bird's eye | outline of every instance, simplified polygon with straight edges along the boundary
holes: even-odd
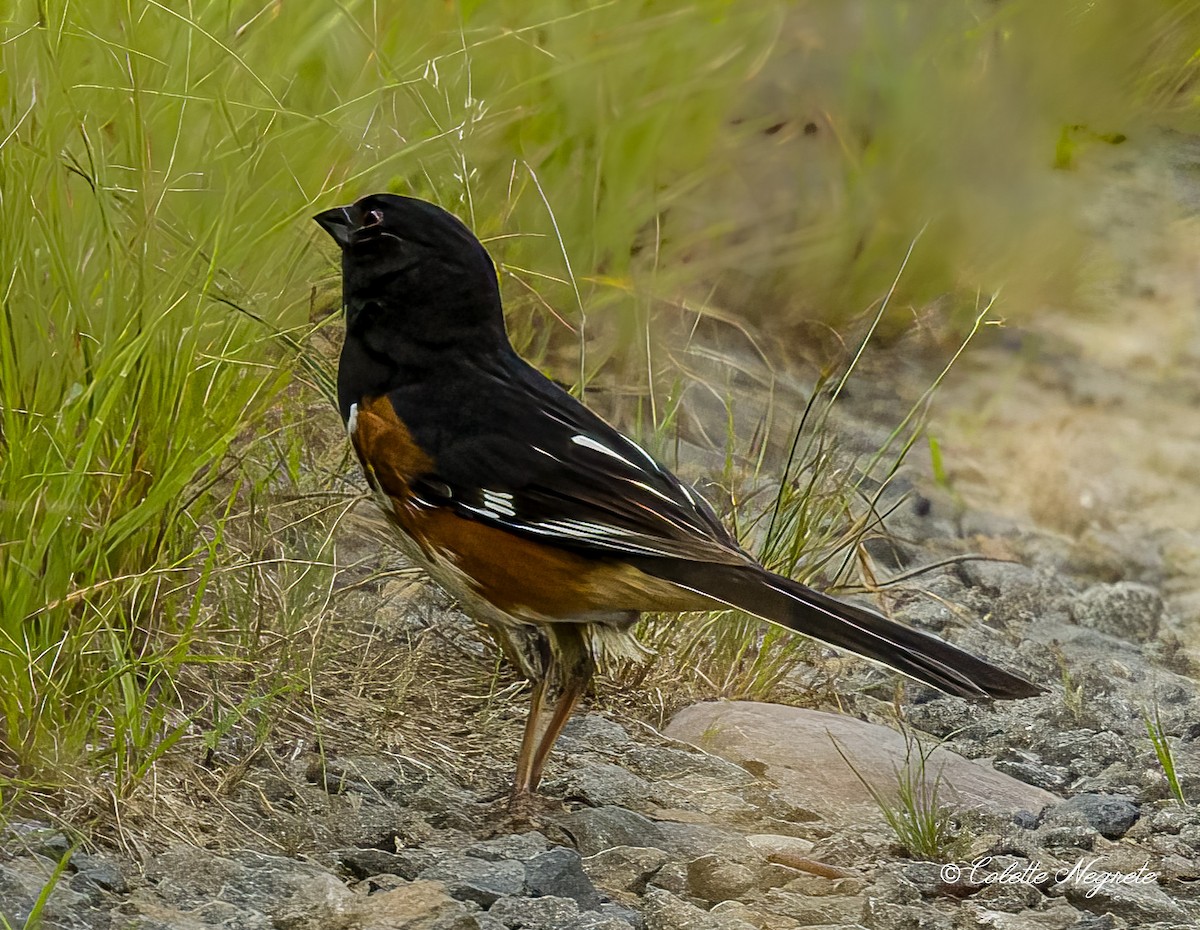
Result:
[[[367,213],[362,224],[363,228],[368,228],[380,225],[383,220],[383,215],[381,210],[377,209],[373,209]]]

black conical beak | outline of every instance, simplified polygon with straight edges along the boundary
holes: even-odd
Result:
[[[353,206],[345,206],[330,209],[317,214],[313,218],[344,250],[350,243],[351,233],[357,228],[357,224],[353,218],[353,213],[356,212]]]

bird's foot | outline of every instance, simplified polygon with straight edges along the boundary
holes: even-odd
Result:
[[[509,797],[502,811],[497,812],[497,816],[492,825],[493,835],[524,832],[531,830],[545,832],[549,829],[557,830],[553,822],[557,815],[561,815],[566,811],[561,801],[531,792],[513,792]]]
[[[508,798],[507,808],[509,815],[515,817],[530,817],[553,812],[561,813],[564,809],[562,802],[557,799],[544,796],[533,791],[513,791]]]

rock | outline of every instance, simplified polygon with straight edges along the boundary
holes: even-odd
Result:
[[[349,791],[407,803],[413,795],[426,781],[425,775],[414,768],[408,773],[391,760],[371,755],[315,756],[308,770],[309,779],[331,793],[344,793]]]
[[[153,886],[153,897],[184,912],[203,912],[204,920],[212,922],[214,902],[227,911],[230,925],[253,926],[272,924],[288,926],[292,930],[323,927],[351,908],[355,897],[335,875],[312,864],[283,857],[244,851],[225,856],[194,847],[174,847],[154,858],[147,866],[146,877]]]
[[[1183,807],[1172,801],[1159,803],[1158,809],[1154,811],[1152,819],[1147,825],[1151,833],[1160,833],[1179,834],[1181,830],[1187,827],[1200,825],[1200,808],[1194,807]],[[1139,822],[1137,826],[1140,830],[1143,823]]]
[[[776,834],[752,834],[745,837],[748,844],[758,853],[769,860],[773,856],[808,857],[813,848],[813,842],[802,838]]]
[[[1180,922],[1188,916],[1181,906],[1173,900],[1150,877],[1145,883],[1129,884],[1104,880],[1108,870],[1098,856],[1095,860],[1082,859],[1075,863],[1051,890],[1052,894],[1060,894],[1075,908],[1099,915],[1112,914],[1129,922],[1132,926],[1139,927],[1155,922]]]
[[[84,893],[86,886],[94,886],[116,894],[127,894],[130,886],[123,866],[110,857],[77,852],[72,855],[69,866],[75,873],[71,879],[71,886]]]
[[[463,904],[451,898],[438,883],[417,881],[390,890],[370,895],[357,906],[344,924],[331,922],[328,926],[351,926],[358,930],[476,930],[481,926]]]
[[[919,906],[896,904],[874,896],[868,896],[863,906],[860,921],[867,930],[950,930],[952,924],[950,918],[924,905]]]
[[[389,873],[377,873],[358,880],[351,889],[358,895],[367,896],[394,890],[405,886],[411,882],[397,875]]]
[[[42,890],[52,879],[57,862],[42,856],[27,856],[0,864],[0,927],[10,923],[13,927],[23,927],[36,905]],[[89,896],[74,889],[65,881],[58,881],[47,897],[41,915],[47,927],[59,919],[66,921],[71,915],[83,912],[89,905]]]
[[[622,760],[631,770],[651,782],[678,781],[692,777],[732,790],[752,785],[756,781],[755,776],[737,764],[729,762],[725,758],[705,752],[689,751],[667,747],[639,746],[625,753]]]
[[[431,776],[411,798],[411,804],[414,809],[422,811],[430,824],[441,829],[452,829],[470,833],[488,818],[486,812],[478,803],[475,796],[442,776]]]
[[[1028,882],[1019,882],[1015,883],[999,883],[986,885],[971,897],[972,901],[993,911],[1017,913],[1036,907],[1042,903],[1043,895],[1037,886]]]
[[[535,831],[518,834],[510,834],[471,844],[462,850],[465,855],[490,861],[509,859],[525,861],[549,849],[549,842],[542,833]]]
[[[1004,739],[1006,721],[1001,714],[992,714],[985,717],[978,714],[978,709],[963,699],[942,695],[938,695],[927,700],[914,704],[907,712],[908,721],[914,729],[948,741],[961,754],[971,758],[986,754],[983,747],[998,738]]]
[[[502,896],[522,894],[525,884],[525,868],[521,863],[511,860],[488,861],[469,856],[453,855],[445,858],[420,873],[419,878],[423,880],[441,882],[450,896],[458,901],[471,901],[487,909]]]
[[[677,781],[660,783],[654,786],[654,799],[664,806],[651,811],[655,818],[680,820],[685,813],[695,813],[723,821],[735,819],[756,819],[769,816],[762,808],[749,801],[742,792],[721,791],[710,786],[697,776],[685,776]]]
[[[648,892],[643,900],[645,907],[645,930],[757,930],[751,925],[733,916],[714,915],[684,901],[670,892],[660,889],[653,889]]]
[[[760,906],[772,913],[790,918],[802,926],[824,925],[843,926],[856,924],[865,907],[865,898],[860,896],[812,896],[785,889],[770,889],[763,897]]]
[[[1030,811],[1018,811],[1011,816],[1011,823],[1016,827],[1023,830],[1034,830],[1038,825],[1040,818],[1038,814]]]
[[[597,912],[585,912],[569,925],[569,930],[634,930],[635,925],[613,914],[605,914]]]
[[[789,920],[774,912],[768,913],[759,901],[753,907],[742,902],[729,900],[721,902],[709,909],[708,913],[712,917],[724,920],[735,919],[753,926],[773,930],[796,930],[798,924],[793,920]]]
[[[366,799],[335,816],[334,828],[340,845],[348,847],[376,848],[392,851],[399,847],[398,840],[402,826],[398,807],[392,804]]]
[[[689,893],[689,884],[687,863],[673,860],[666,863],[654,876],[651,883],[655,888],[662,889],[685,898]]]
[[[882,816],[870,794],[835,748],[834,739],[865,780],[894,799],[896,787],[896,770],[904,766],[908,748],[903,736],[893,730],[840,715],[754,702],[725,702],[693,705],[677,714],[665,731],[669,736],[695,743],[730,760],[763,771],[796,806],[824,812],[830,822],[859,823]],[[983,808],[1011,814],[1017,810],[1038,810],[1059,798],[939,747],[931,751],[927,763],[928,779],[940,776],[939,798],[943,804],[960,809]]]
[[[1129,740],[1112,731],[1098,731],[1083,729],[1061,732],[1050,728],[1034,745],[1042,762],[1063,768],[1073,775],[1097,775],[1113,763],[1134,761],[1138,754]]]
[[[712,903],[741,898],[757,884],[757,874],[749,868],[718,855],[706,855],[693,860],[687,864],[688,892],[694,897]]]
[[[601,902],[601,897],[582,867],[580,855],[574,850],[559,846],[542,853],[525,862],[525,881],[528,892],[534,896],[548,896],[572,899],[584,911],[597,909]]]
[[[632,742],[627,731],[619,724],[596,713],[590,713],[585,715],[573,717],[565,726],[557,744],[564,749],[577,752],[585,749],[606,753],[624,748]]]
[[[1070,825],[1082,823],[1094,829],[1107,839],[1114,840],[1121,838],[1139,818],[1139,807],[1132,797],[1120,795],[1081,794],[1059,804],[1048,810],[1043,821],[1048,824]]]
[[[865,880],[856,877],[836,878],[790,870],[791,874],[789,881],[782,885],[782,890],[789,893],[804,895],[809,898],[832,896],[850,896],[859,894],[866,886]]]
[[[654,790],[651,784],[620,766],[605,762],[593,762],[579,766],[548,785],[556,795],[560,793],[566,798],[582,800],[592,806],[617,806],[629,808],[646,808]]]
[[[808,858],[814,862],[829,866],[838,867],[838,874],[848,874],[847,870],[859,870],[870,867],[872,863],[892,858],[889,852],[895,842],[895,833],[885,826],[873,821],[868,824],[857,828],[847,828],[831,835],[814,844],[811,854]]]
[[[560,826],[573,840],[582,856],[592,856],[604,850],[619,846],[654,846],[665,848],[665,839],[658,825],[641,815],[619,807],[602,807],[598,808],[585,808],[574,812],[561,820]]]
[[[984,927],[994,930],[1114,930],[1115,925],[1110,918],[1105,922],[1092,923],[1096,918],[1087,914],[1082,914],[1062,901],[1048,908],[1035,910],[1026,910],[1019,913],[1009,913],[1002,910],[991,909],[973,899],[963,906],[961,926]]]
[[[600,916],[611,919],[618,920],[636,930],[644,930],[645,922],[642,913],[620,903],[610,902],[603,903],[598,912]],[[590,912],[580,916],[584,918],[591,917]],[[623,928],[615,928],[615,930],[623,930]]]
[[[999,758],[992,763],[995,770],[1014,779],[1047,792],[1064,790],[1070,782],[1069,772],[1065,768],[1045,765],[1025,758]],[[1057,803],[1058,799],[1051,794],[1052,800],[1044,803]]]
[[[361,880],[374,875],[387,874],[395,875],[411,881],[423,871],[433,865],[436,857],[433,853],[423,850],[404,850],[394,853],[372,848],[355,848],[336,850],[334,854],[337,861],[355,877]]]
[[[901,866],[900,875],[925,898],[933,897],[946,891],[947,885],[942,875],[942,864],[934,862],[922,861],[913,861],[905,863]]]
[[[1098,833],[1090,826],[1080,823],[1045,825],[1036,832],[1036,841],[1055,854],[1068,856],[1080,850],[1093,850]]]
[[[577,926],[580,915],[579,907],[573,899],[547,896],[534,898],[511,896],[505,896],[498,899],[489,909],[489,916],[498,921],[505,927],[523,930],[566,930]]]
[[[685,823],[661,821],[657,824],[666,848],[681,858],[690,859],[709,854],[717,854],[729,859],[743,860],[760,858],[741,834],[729,828],[708,823]]]
[[[1131,582],[1118,582],[1092,586],[1074,601],[1071,612],[1072,618],[1076,623],[1131,642],[1140,643],[1148,642],[1156,636],[1164,610],[1162,598],[1155,589],[1145,585]]]
[[[59,861],[72,847],[72,843],[66,835],[47,821],[14,819],[0,825],[0,850],[7,854],[16,855],[22,853],[35,854]]]
[[[591,880],[601,887],[615,891],[626,891],[639,894],[644,892],[648,881],[659,871],[668,860],[668,854],[662,849],[651,847],[616,846],[603,851],[582,860],[582,867]]]
[[[652,787],[652,799],[665,808],[698,811],[723,817],[740,812],[752,815],[757,813],[753,804],[747,802],[745,790],[758,784],[756,778],[743,769],[720,758],[706,753],[659,746],[644,746],[631,749],[622,754],[622,763]]]
[[[820,812],[801,807],[793,803],[777,789],[765,787],[764,783],[757,783],[743,790],[742,796],[757,808],[759,813],[754,819],[761,822],[775,822],[770,824],[778,833],[810,839],[812,835],[821,831],[830,832]]]
[[[922,890],[909,876],[909,864],[887,863],[880,870],[877,878],[868,890],[870,900],[888,902],[892,904],[919,905],[923,902]],[[923,875],[922,880],[928,876]]]

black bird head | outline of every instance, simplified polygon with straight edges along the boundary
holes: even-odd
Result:
[[[427,349],[454,344],[464,348],[495,349],[499,338],[502,347],[507,345],[495,267],[485,248],[464,224],[442,208],[422,200],[385,193],[369,195],[348,206],[338,207],[317,214],[314,219],[342,249],[343,297],[347,314],[347,336],[361,340],[370,351],[391,355],[407,346]]]

